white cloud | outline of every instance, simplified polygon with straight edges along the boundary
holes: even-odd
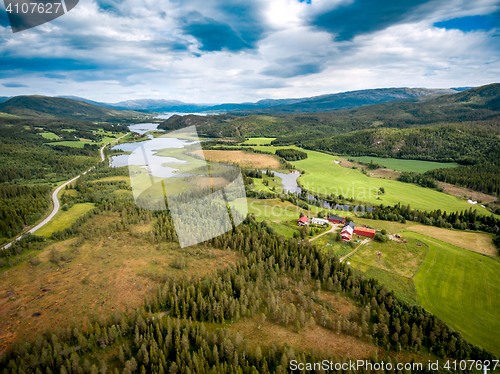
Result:
[[[0,60],[10,67],[0,77],[0,84],[9,82],[13,76],[28,87],[3,87],[2,96],[35,93],[53,95],[72,94],[96,100],[114,102],[132,98],[154,97],[194,102],[228,102],[253,101],[267,97],[274,98],[299,97],[366,88],[403,86],[442,87],[478,85],[500,80],[500,50],[491,31],[464,32],[433,27],[433,23],[444,19],[469,15],[489,14],[498,8],[498,2],[482,0],[473,3],[464,1],[440,2],[440,7],[421,6],[414,19],[372,33],[355,36],[351,41],[336,42],[331,34],[311,28],[307,22],[311,14],[332,9],[342,2],[314,1],[310,4],[293,0],[279,0],[268,2],[256,2],[249,15],[243,12],[248,2],[233,0],[225,9],[221,3],[197,0],[182,2],[151,0],[124,0],[115,11],[105,11],[93,1],[82,1],[66,16],[34,29],[14,34],[8,28],[0,28]],[[210,52],[200,51],[201,41],[183,32],[187,13],[197,11],[204,17],[229,25],[235,32],[245,36],[255,16],[262,16],[256,28],[261,30],[254,44],[255,48],[230,52],[226,50]]]

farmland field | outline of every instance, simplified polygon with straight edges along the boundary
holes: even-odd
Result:
[[[415,274],[422,262],[427,252],[427,247],[423,245],[419,246],[421,243],[419,240],[403,235],[407,243],[391,240],[384,243],[375,241],[371,241],[365,245],[349,259],[388,271],[410,278]],[[379,260],[378,253],[381,253]]]
[[[66,211],[60,210],[53,219],[47,224],[38,230],[34,233],[37,235],[48,237],[54,232],[62,230],[68,227],[73,223],[81,216],[94,208],[95,205],[90,203],[80,203],[74,205]]]
[[[426,161],[414,160],[406,160],[390,158],[385,158],[366,156],[357,157],[345,156],[346,159],[352,159],[359,162],[368,163],[372,162],[381,165],[389,169],[404,172],[414,172],[423,173],[429,170],[440,168],[447,168],[460,166],[456,163],[446,163]]]
[[[249,139],[242,143],[243,144],[259,144],[257,145],[271,144],[272,141],[276,139],[274,138],[249,138]]]
[[[96,144],[98,143],[93,143],[89,140],[79,140],[77,141],[64,141],[47,143],[45,144],[52,145],[56,145],[69,147],[78,148],[84,148],[84,145],[87,144]]]
[[[59,139],[59,136],[51,132],[43,132],[45,133],[40,133],[41,136],[46,139],[50,140],[54,140]]]
[[[489,255],[497,255],[498,251],[494,245],[490,234],[479,232],[470,232],[458,230],[453,230],[424,225],[419,223],[411,222],[404,224],[397,222],[365,219],[356,217],[354,220],[358,226],[364,224],[379,230],[386,229],[391,234],[411,231],[422,234],[432,238],[439,239],[456,246],[462,248],[472,251]]]
[[[299,170],[305,170],[306,174],[299,178],[300,183],[307,189],[326,194],[332,193],[346,197],[353,197],[358,200],[374,204],[394,205],[398,203],[405,204],[410,204],[412,208],[431,211],[439,208],[449,212],[467,210],[472,206],[465,201],[453,196],[415,185],[392,180],[370,178],[359,170],[344,168],[334,162],[337,157],[313,151],[306,150],[309,158],[291,163]],[[294,148],[292,147],[252,147],[261,150],[271,152],[284,148]],[[486,209],[475,206],[479,214],[492,214]],[[385,188],[385,193],[381,195],[376,194],[380,187]]]
[[[498,313],[500,306],[500,262],[473,252],[465,250],[438,240],[421,236],[422,241],[428,244],[430,248],[422,265],[415,276],[414,281],[422,307],[442,318],[445,322],[461,332],[465,339],[495,354],[500,356],[500,321]]]
[[[221,162],[237,164],[241,167],[246,168],[278,169],[280,166],[280,162],[275,156],[263,154],[257,154],[240,151],[210,150],[192,152],[200,157],[202,152],[206,160],[214,162]]]

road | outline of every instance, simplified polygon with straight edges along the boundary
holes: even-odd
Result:
[[[9,243],[3,246],[1,249],[9,248],[13,243],[21,239],[27,232],[32,234],[51,221],[52,219],[57,213],[60,207],[60,203],[57,196],[60,191],[69,184],[73,182],[79,178],[83,175],[95,168],[95,166],[91,167],[91,168],[79,175],[59,186],[52,194],[53,209],[51,213],[41,222],[34,227],[26,231],[25,231]],[[101,157],[100,162],[103,162],[105,159],[104,152],[104,148],[108,145],[119,140],[129,134],[128,133],[118,138],[113,140],[107,143],[101,147],[100,152]]]
[[[358,251],[362,246],[368,242],[369,242],[369,239],[365,239],[360,242],[360,243],[355,249],[346,255],[340,258],[340,262],[342,262],[349,257]]]
[[[310,242],[320,237],[329,233],[335,232],[335,229],[339,228],[339,225],[333,225],[330,221],[329,224],[332,227],[327,231],[322,233],[310,239],[309,238],[309,243]]]

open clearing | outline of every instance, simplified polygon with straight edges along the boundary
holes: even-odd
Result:
[[[274,341],[280,344],[285,342],[297,350],[304,350],[308,351],[313,347],[318,350],[325,352],[329,351],[334,352],[335,356],[339,356],[350,357],[355,359],[370,358],[379,349],[373,345],[351,336],[343,334],[339,334],[314,324],[309,324],[298,333],[295,332],[292,326],[288,326],[278,325],[269,321],[263,322],[257,317],[251,319],[243,320],[231,325],[228,329],[235,333],[240,332],[244,339],[251,341],[256,345],[258,344],[264,349],[270,348]]]
[[[60,209],[54,218],[47,224],[35,232],[36,235],[48,237],[54,232],[62,230],[68,227],[78,219],[78,218],[94,208],[96,204],[88,203],[79,203],[74,205],[66,211]]]
[[[53,140],[59,139],[59,136],[51,132],[43,132],[45,133],[40,133],[40,134],[44,139]]]
[[[357,262],[372,266],[410,278],[415,274],[422,262],[427,252],[427,247],[423,245],[419,246],[420,241],[410,237],[403,236],[403,240],[407,240],[407,244],[400,241],[396,241],[390,240],[384,243],[375,241],[371,241],[365,245],[351,257],[349,257],[349,261],[353,260]],[[377,252],[381,252],[380,259]]]
[[[433,238],[438,239],[443,241],[468,250],[488,255],[496,256],[498,255],[498,251],[493,243],[491,235],[483,233],[468,232],[456,230],[449,230],[431,226],[419,225],[414,225],[410,223],[409,227],[406,229],[420,233]]]
[[[369,163],[373,160],[373,163],[381,165],[388,169],[404,172],[414,172],[423,173],[430,170],[441,168],[445,168],[456,167],[460,165],[456,163],[445,163],[428,161],[412,160],[406,160],[391,158],[385,158],[365,156],[358,157],[344,156],[347,159],[351,159],[356,161],[365,163]]]
[[[306,189],[326,194],[342,195],[346,197],[353,197],[357,200],[375,204],[394,205],[398,203],[409,205],[413,208],[430,211],[437,209],[446,210],[446,212],[467,210],[472,206],[465,201],[450,195],[416,185],[385,179],[371,178],[365,175],[359,170],[344,168],[334,162],[338,158],[323,153],[301,149],[308,154],[308,159],[292,162],[298,170],[305,170],[306,174],[300,177],[299,181]],[[279,149],[294,147],[253,147],[264,151],[273,152]],[[477,206],[473,206],[481,214],[491,215],[489,210]],[[384,187],[385,193],[381,195],[376,194],[380,187]]]
[[[461,187],[447,183],[442,182],[438,182],[439,187],[443,188],[444,192],[451,195],[465,198],[469,199],[483,203],[488,203],[497,201],[498,199],[497,197],[468,189],[463,187]]]
[[[276,139],[277,138],[249,138],[249,139],[242,143],[243,144],[256,144],[258,145],[271,144],[272,141]]]
[[[276,157],[271,155],[251,153],[242,151],[207,150],[192,152],[198,156],[204,156],[206,160],[213,162],[220,162],[236,164],[244,168],[275,169],[279,169],[280,165],[280,160]]]
[[[0,331],[5,332],[6,336],[0,339],[0,346],[6,343],[9,338],[33,337],[36,332],[54,329],[58,326],[67,327],[74,322],[85,329],[92,317],[142,306],[145,295],[155,290],[156,285],[160,278],[168,274],[174,276],[200,276],[235,263],[240,256],[235,251],[197,247],[181,250],[176,243],[151,244],[148,238],[154,222],[132,226],[128,231],[114,232],[110,236],[86,240],[84,244],[77,248],[73,246],[76,238],[48,245],[44,251],[32,253],[42,261],[38,266],[32,266],[26,261],[12,268],[5,268],[0,271]],[[88,232],[119,221],[119,213],[109,212],[95,217],[84,225]],[[52,247],[62,253],[68,253],[72,258],[67,261],[62,261],[61,267],[50,261],[50,252]],[[187,265],[183,270],[174,268],[169,265],[179,256],[183,257]],[[36,313],[42,313],[37,317],[31,317]]]
[[[422,306],[432,313],[442,318],[445,322],[461,332],[465,339],[499,356],[500,352],[500,320],[498,311],[500,310],[500,262],[479,254],[456,247],[438,240],[421,236],[423,242],[429,245],[429,250],[423,263],[415,276],[414,281]]]

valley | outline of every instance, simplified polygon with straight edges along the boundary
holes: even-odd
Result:
[[[448,163],[443,157],[432,160],[353,155],[305,142],[293,142],[283,136],[287,116],[203,117],[212,127],[196,126],[199,134],[205,135],[199,150],[178,148],[153,149],[154,156],[175,158],[159,164],[184,173],[207,164],[216,176],[205,176],[199,187],[217,189],[224,185],[225,164],[240,166],[247,200],[226,197],[227,210],[249,212],[243,222],[223,234],[188,247],[181,246],[170,210],[147,210],[137,205],[132,176],[143,171],[141,164],[129,166],[123,151],[105,146],[115,140],[127,150],[158,140],[159,131],[147,141],[124,124],[137,118],[134,112],[126,122],[65,122],[48,117],[49,109],[39,110],[36,118],[32,111],[8,110],[24,119],[2,117],[0,140],[11,150],[2,154],[7,177],[3,182],[3,205],[13,213],[3,219],[4,244],[40,220],[50,211],[49,191],[80,174],[57,193],[62,208],[42,227],[4,249],[0,261],[0,354],[9,359],[10,368],[24,365],[25,369],[71,367],[76,371],[107,362],[107,369],[118,372],[134,363],[154,372],[174,367],[168,355],[184,350],[174,344],[196,347],[215,368],[226,358],[243,360],[239,353],[225,357],[227,349],[239,347],[257,370],[285,365],[281,356],[291,357],[386,360],[397,362],[440,360],[465,357],[492,360],[499,355],[498,323],[500,268],[496,228],[499,221],[496,197],[471,205],[469,196],[448,194],[439,187],[425,187],[419,178],[436,178],[464,167],[461,153]],[[341,240],[342,225],[296,224],[301,216],[322,220],[334,215],[375,231],[375,238],[353,235],[351,240]],[[167,193],[182,193],[193,185],[190,174],[165,184]],[[159,124],[159,128],[181,127],[191,116],[173,116]],[[11,201],[15,196],[33,216],[21,220]],[[37,355],[32,363],[20,362],[15,353],[25,349]],[[341,144],[342,134],[326,139],[324,144]],[[491,157],[482,153],[476,154],[480,164],[491,162]],[[110,165],[111,157],[122,157],[126,165]],[[22,160],[39,160],[45,157],[53,162],[22,164]],[[250,131],[254,136],[234,136],[233,120],[240,134]],[[205,346],[205,340],[215,344],[217,355]],[[143,122],[161,122],[150,114]],[[348,132],[350,139],[368,130]],[[411,174],[413,183],[397,180]],[[220,118],[232,118],[220,128]],[[41,205],[29,205],[39,195]],[[57,351],[52,363],[47,351]],[[338,131],[329,121],[330,135]],[[34,146],[24,147],[18,138]],[[426,106],[434,98],[421,101]]]

